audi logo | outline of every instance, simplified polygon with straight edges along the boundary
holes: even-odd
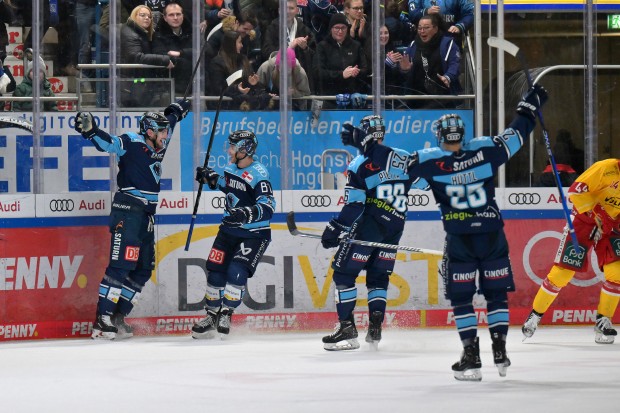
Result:
[[[331,198],[327,195],[306,195],[301,198],[301,202],[302,206],[307,207],[327,207],[331,205]]]
[[[515,205],[535,205],[541,203],[541,196],[537,193],[513,193],[508,196],[508,200],[510,204]]]
[[[49,206],[51,211],[54,212],[68,212],[73,211],[74,207],[74,201],[71,199],[54,199],[50,201]]]
[[[425,206],[429,204],[430,203],[430,199],[428,195],[424,194],[408,194],[408,203],[407,201],[408,206]]]
[[[217,209],[221,209],[225,208],[225,197],[221,196],[219,197],[213,197],[211,203],[213,208]]]

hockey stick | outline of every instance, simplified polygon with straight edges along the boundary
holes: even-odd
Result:
[[[571,215],[563,191],[559,174],[554,156],[552,152],[551,146],[541,109],[539,108],[536,112],[543,134],[547,155],[553,170],[563,210],[565,216],[573,244],[576,251],[580,250],[573,224],[571,220]],[[489,37],[487,41],[489,46],[502,50],[517,58],[521,64],[522,70],[526,77],[529,88],[534,86],[532,78],[523,53],[516,45],[506,40],[495,37]]]
[[[205,39],[200,51],[199,56],[194,66],[194,68],[189,80],[185,91],[182,100],[185,100],[188,95],[193,83],[194,78],[200,63],[202,59],[208,43]]]
[[[414,252],[424,253],[434,255],[442,256],[443,252],[436,250],[432,250],[413,247],[400,245],[388,244],[376,242],[353,239],[345,237],[341,242],[371,247]],[[287,215],[287,226],[291,235],[316,239],[322,239],[321,235],[304,232],[298,230],[295,220],[294,211],[290,211]]]
[[[229,76],[226,80],[227,85],[223,86],[221,89],[218,102],[207,150],[203,166],[205,168],[207,167],[210,156],[210,154],[214,139],[216,126],[218,122],[221,106],[226,88],[231,85],[242,77],[242,71],[238,70]],[[204,184],[200,181],[195,202],[185,247],[185,251],[188,251],[198,210],[200,200],[203,187]]]
[[[33,127],[32,123],[22,118],[10,117],[0,117],[0,129],[7,128],[15,128],[22,129],[28,131],[32,133],[33,131]]]

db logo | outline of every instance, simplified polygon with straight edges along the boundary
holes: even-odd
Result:
[[[125,260],[130,261],[138,261],[139,255],[140,247],[136,247],[128,246],[127,248],[126,246],[125,256]]]
[[[48,79],[51,85],[51,88],[54,93],[61,93],[64,89],[64,83],[59,79],[55,77],[51,77]]]
[[[212,248],[209,255],[208,260],[217,264],[221,264],[224,262],[224,258],[225,254],[223,251],[213,248]]]

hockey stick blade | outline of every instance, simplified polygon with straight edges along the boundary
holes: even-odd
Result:
[[[33,131],[33,127],[32,123],[22,118],[10,117],[0,117],[0,129],[5,128],[16,128],[28,131],[32,133]]]
[[[497,37],[489,37],[487,40],[487,44],[491,47],[497,48],[498,49],[503,50],[508,53],[517,58],[520,51],[519,47],[512,43],[504,39],[501,39]]]
[[[437,250],[433,250],[413,247],[400,245],[388,244],[376,242],[360,240],[348,238],[343,238],[341,242],[377,248],[382,248],[396,250],[400,250],[442,256],[443,252]],[[295,220],[294,212],[290,211],[287,215],[287,226],[290,232],[293,236],[297,236],[316,239],[322,239],[321,235],[304,232],[298,230]]]

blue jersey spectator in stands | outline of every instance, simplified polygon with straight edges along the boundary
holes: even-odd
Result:
[[[409,19],[417,26],[421,17],[428,14],[440,14],[448,27],[447,31],[452,34],[457,35],[461,35],[467,32],[473,27],[474,21],[474,2],[470,0],[409,0]]]

